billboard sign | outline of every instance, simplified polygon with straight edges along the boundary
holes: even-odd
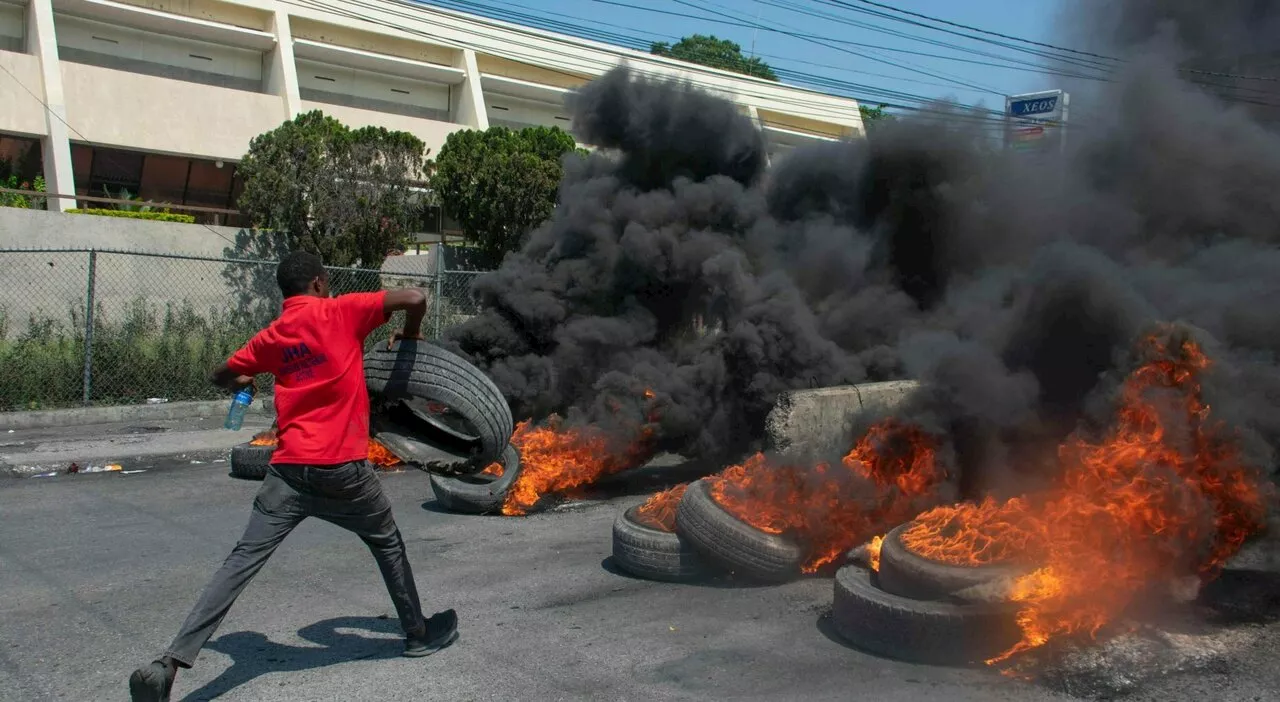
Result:
[[[1020,152],[1045,153],[1062,149],[1065,145],[1064,130],[1067,118],[1069,95],[1060,89],[1006,97],[1006,147]]]

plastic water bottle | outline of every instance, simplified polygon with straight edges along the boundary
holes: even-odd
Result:
[[[237,431],[241,429],[245,415],[253,400],[253,393],[251,388],[246,388],[239,391],[235,396],[230,406],[224,425],[227,430]]]

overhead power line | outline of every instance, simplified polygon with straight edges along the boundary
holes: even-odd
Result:
[[[840,92],[867,104],[882,104],[889,108],[926,116],[935,115],[959,122],[968,122],[1002,130],[1006,118],[1002,111],[957,103],[955,110],[935,107],[938,98],[913,94],[799,71],[789,72],[788,78],[818,88],[824,93]],[[394,0],[379,6],[380,11],[406,22],[378,19],[367,13],[359,13],[318,0],[283,0],[288,4],[317,9],[395,30],[418,35],[430,42],[487,53],[491,50],[471,42],[442,40],[437,33],[410,28],[415,21],[430,27],[449,28],[453,24],[416,11],[418,3]],[[515,23],[488,19],[482,14],[465,13],[467,21],[492,25],[529,38],[525,41],[510,39],[501,53],[505,57],[539,66],[545,70],[581,80],[582,74],[547,66],[536,54],[542,52],[541,41],[544,36],[534,29]],[[841,120],[850,118],[846,112],[830,107],[816,106],[801,96],[785,97],[764,89],[742,86],[734,90],[742,97],[770,101],[802,109],[819,118]],[[596,59],[582,55],[578,58],[596,64],[595,70],[585,69],[590,73],[603,73],[616,65],[616,61]],[[672,78],[668,73],[644,69],[633,64],[630,68],[634,74],[664,80]],[[1072,125],[1077,128],[1085,126],[1078,120]],[[755,25],[741,23],[748,28]]]
[[[964,29],[982,34],[1071,54],[1095,58],[1120,64],[1127,63],[1126,59],[1068,47],[1064,47],[975,27],[928,15],[898,8],[870,0],[853,0],[858,3],[884,9],[888,11],[922,19],[936,23]],[[1177,72],[1243,80],[1280,82],[1280,76],[1267,76],[1245,75],[1189,68],[1177,68]],[[869,12],[857,7],[845,0],[813,0],[828,5],[846,8],[856,12]],[[900,21],[906,21],[884,13],[875,12],[870,14]],[[913,22],[911,23],[938,31],[949,31],[941,28]],[[1045,56],[1062,60],[1066,57]]]
[[[681,36],[651,32],[613,23],[593,21],[590,26],[541,17],[504,8],[521,8],[533,13],[577,20],[578,16],[500,0],[481,2],[466,0],[432,0],[432,4],[462,11],[481,14],[505,20],[647,51],[654,40],[678,41]],[[927,43],[980,57],[972,59],[898,47],[852,41],[828,36],[810,35],[816,38],[842,45],[898,54],[1060,77],[1105,81],[1107,79],[1045,67],[1041,64],[935,40],[918,39]],[[809,61],[781,55],[755,52],[755,56],[847,72],[946,88],[954,84],[943,85],[917,79],[876,73],[853,68]],[[703,20],[729,26],[758,29],[755,25],[682,12],[671,12],[676,16]],[[641,36],[601,32],[597,27],[608,27],[630,31],[648,36]],[[760,0],[755,2],[797,12],[793,4]],[[617,2],[621,6],[643,11],[668,12]],[[856,26],[865,25],[843,18],[835,18],[839,22]],[[1000,63],[980,58],[992,58],[1009,63]],[[827,14],[805,12],[826,18]],[[908,38],[912,35],[896,33]]]
[[[317,9],[358,20],[417,35],[431,42],[486,53],[489,49],[470,42],[444,40],[438,35],[411,28],[406,24],[395,23],[377,19],[368,14],[358,14],[345,8],[328,4],[322,0],[282,0],[287,4]],[[945,111],[916,105],[902,104],[901,99],[908,94],[867,86],[856,86],[865,92],[849,96],[870,104],[883,104],[888,107],[921,114],[938,114],[963,120],[967,117],[949,110]],[[817,106],[799,96],[792,98],[779,96],[776,92],[742,86],[734,90],[741,96],[790,105],[828,119],[849,119],[849,114],[830,108]],[[529,37],[529,41],[509,40],[501,55],[537,65],[544,63],[534,55],[520,50],[539,51],[540,47],[532,42],[543,39],[534,29],[506,24],[501,26],[506,30]],[[389,0],[388,5],[406,9],[379,8],[384,12],[405,19],[444,29],[450,25],[412,11],[416,4],[402,0]],[[961,106],[986,116],[980,119],[987,122],[1003,122],[1003,112],[972,106]],[[644,69],[631,65],[632,73],[662,80],[671,79],[669,74]],[[596,71],[602,73],[614,67],[617,63],[608,60],[584,59],[597,64]],[[568,71],[542,65],[543,69],[576,79],[582,76]],[[936,102],[936,98],[913,95],[907,100],[926,104]],[[484,17],[470,16],[470,21],[486,24],[497,22]],[[888,100],[867,96],[866,91],[890,95]]]
[[[1111,61],[1120,61],[1118,58],[1046,43],[1010,35],[954,22],[868,0],[855,0],[861,4],[873,6],[906,15],[979,33],[1059,51]],[[851,7],[850,3],[839,0],[827,0],[828,4],[840,6]]]
[[[872,60],[902,69],[942,80],[948,80],[961,87],[1001,96],[1001,92],[988,87],[978,85],[921,69],[909,67],[897,62],[845,48],[840,47],[831,43],[813,37],[793,27],[782,25],[787,31],[771,26],[767,26],[757,21],[750,21],[748,25],[755,29],[763,29],[787,35],[811,43],[862,58]],[[737,20],[741,18],[700,6],[687,0],[671,0],[676,3],[684,6]]]

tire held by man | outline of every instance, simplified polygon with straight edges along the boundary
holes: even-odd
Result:
[[[475,444],[479,442],[479,436],[469,432],[469,426],[458,427],[460,418],[449,407],[415,397],[401,400],[402,404],[408,412],[424,425],[422,433],[424,437],[431,438],[433,434],[443,437],[452,442],[463,445]],[[462,419],[464,425],[469,423]]]
[[[448,477],[469,476],[478,472],[472,465],[471,458],[445,442],[424,440],[421,434],[409,435],[402,425],[393,425],[389,427],[385,422],[377,421],[376,439],[395,455],[407,464],[432,474]]]
[[[704,579],[714,573],[715,569],[682,537],[676,532],[663,530],[637,519],[638,505],[620,513],[614,523],[612,551],[614,563],[620,568],[636,576],[651,580],[667,582],[688,582]]]
[[[437,504],[451,511],[469,514],[489,514],[501,511],[507,493],[521,473],[521,462],[518,450],[513,445],[508,445],[502,456],[503,474],[497,477],[481,474],[459,478],[431,474],[429,479]]]
[[[1004,602],[976,604],[916,600],[889,593],[879,587],[876,572],[861,566],[851,565],[840,569],[835,576],[832,622],[838,635],[858,648],[868,652],[904,661],[940,665],[959,665],[982,662],[1007,650],[1020,640],[1021,633],[1016,623],[1017,604]]]
[[[403,339],[389,346],[377,345],[366,353],[364,360],[368,390],[378,401],[391,402],[413,398],[444,405],[463,419],[474,431],[464,433],[476,437],[475,442],[456,442],[444,436],[430,442],[465,458],[466,468],[459,472],[477,473],[501,457],[515,429],[509,405],[495,384],[483,372],[461,357],[426,341]]]
[[[689,486],[679,504],[676,523],[677,533],[706,558],[722,567],[731,575],[762,582],[785,582],[800,577],[803,553],[799,545],[781,535],[769,534],[743,522],[724,510],[712,497],[708,482],[700,479]]]

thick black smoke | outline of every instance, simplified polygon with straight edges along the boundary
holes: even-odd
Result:
[[[530,235],[526,246],[474,286],[486,311],[450,334],[460,348],[487,369],[508,396],[517,415],[538,418],[557,411],[599,424],[631,426],[654,420],[660,447],[695,455],[729,456],[760,439],[763,419],[780,391],[790,388],[859,382],[867,377],[857,349],[833,341],[811,292],[798,284],[782,250],[795,226],[771,219],[760,179],[765,169],[765,143],[752,122],[729,103],[684,85],[637,80],[620,68],[577,92],[572,105],[580,138],[602,149],[585,160],[569,160],[554,217]],[[830,241],[835,225],[824,223],[814,241]],[[858,246],[857,232],[847,227],[840,234],[850,246]],[[799,265],[805,252],[798,249],[790,258]]]
[[[944,105],[875,130],[869,139],[798,149],[767,168],[761,133],[734,106],[685,85],[650,81],[617,69],[579,91],[571,102],[579,138],[601,150],[567,163],[556,211],[501,268],[475,285],[485,312],[452,331],[450,341],[490,372],[522,418],[553,413],[620,429],[652,420],[661,449],[731,459],[760,440],[765,413],[784,389],[908,377],[928,381],[918,412],[921,420],[950,432],[965,473],[966,493],[1042,480],[1052,447],[1077,426],[1103,416],[1134,338],[1162,320],[1192,325],[1217,361],[1206,390],[1216,416],[1238,427],[1255,461],[1270,468],[1280,436],[1280,233],[1280,134],[1255,112],[1185,69],[1188,61],[1221,61],[1236,47],[1280,52],[1280,2],[1089,2],[1069,13],[1084,47],[1110,57],[1111,78],[1073,93],[1069,151],[1030,157],[1002,150],[1002,126],[985,115]]]

